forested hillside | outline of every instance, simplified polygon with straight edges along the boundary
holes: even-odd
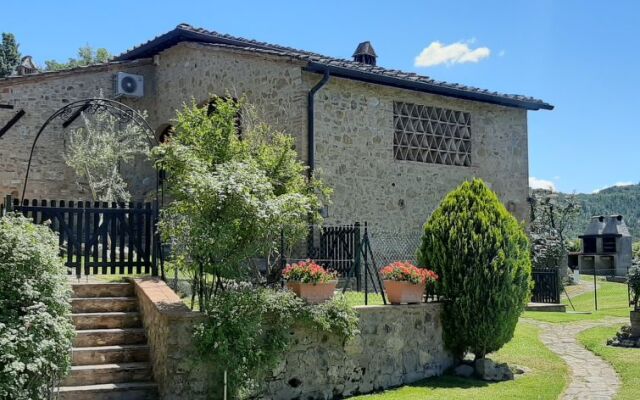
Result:
[[[591,216],[598,215],[622,214],[632,234],[634,241],[640,240],[640,185],[627,185],[607,188],[592,194],[575,194],[576,199],[581,208],[581,215],[575,225],[566,237],[572,239],[583,233],[588,223]],[[561,192],[560,196],[570,196],[570,194],[562,194]]]

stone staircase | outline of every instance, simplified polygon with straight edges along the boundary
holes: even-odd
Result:
[[[87,284],[72,284],[74,296],[71,300],[73,322],[76,328],[76,337],[74,341],[71,371],[57,390],[59,400],[149,400],[158,398],[157,387],[154,382],[149,357],[149,349],[139,313],[133,285],[129,283],[85,283]]]

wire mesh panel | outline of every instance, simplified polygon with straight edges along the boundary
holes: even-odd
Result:
[[[421,241],[421,232],[415,232],[408,233],[387,231],[383,230],[378,230],[374,228],[369,228],[369,236],[374,259],[378,268],[380,268],[391,263],[398,261],[408,261],[417,264],[416,253]]]

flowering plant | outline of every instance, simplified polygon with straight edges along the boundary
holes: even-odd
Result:
[[[421,284],[425,285],[430,282],[434,282],[438,280],[438,275],[434,272],[428,269],[423,268],[419,268],[408,262],[395,262],[384,267],[380,272],[385,280],[402,281],[406,281],[415,284]]]
[[[284,278],[291,281],[296,281],[304,283],[311,283],[315,284],[328,282],[336,278],[336,274],[333,272],[328,272],[321,266],[311,260],[301,261],[301,262],[288,265],[284,270],[283,273]]]

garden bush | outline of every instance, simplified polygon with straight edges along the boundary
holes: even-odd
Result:
[[[630,305],[637,311],[640,311],[640,266],[634,265],[629,269],[628,276],[628,283],[630,291],[632,296]]]
[[[69,292],[64,264],[59,257],[58,238],[48,227],[34,224],[22,216],[9,214],[0,218],[0,399],[40,399],[49,398],[52,389],[69,368],[73,329],[69,316],[70,309],[68,303]]]
[[[506,209],[495,194],[479,179],[464,183],[445,197],[439,207],[431,216],[424,227],[424,233],[418,253],[419,265],[433,269],[441,279],[436,285],[440,295],[445,297],[443,324],[445,345],[460,359],[467,351],[479,358],[499,349],[512,338],[518,318],[530,297],[530,279],[531,265],[528,239],[523,228]]]
[[[206,317],[203,323],[195,329],[195,343],[202,358],[215,364],[217,375],[226,370],[228,375],[229,392],[232,398],[244,398],[256,393],[263,378],[274,368],[284,355],[292,338],[291,332],[295,325],[306,326],[312,329],[331,333],[346,339],[358,333],[358,318],[356,313],[343,296],[337,296],[327,302],[317,305],[309,305],[290,291],[278,290],[267,288],[257,288],[248,284],[236,284],[229,286],[210,300],[205,311]]]

